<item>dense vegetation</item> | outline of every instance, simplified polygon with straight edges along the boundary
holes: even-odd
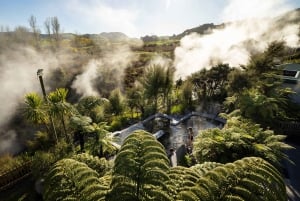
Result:
[[[47,34],[41,35],[33,15],[29,20],[31,28],[19,27],[12,31],[8,29],[1,33],[0,54],[16,51],[23,45],[43,55],[65,56],[49,73],[45,81],[48,92],[44,98],[37,92],[27,93],[14,118],[6,125],[27,134],[25,153],[15,160],[6,155],[0,160],[1,166],[7,161],[14,161],[6,164],[6,169],[28,160],[32,162],[32,172],[35,179],[46,178],[45,189],[42,197],[46,200],[205,200],[270,200],[287,200],[280,165],[286,157],[283,151],[292,148],[284,143],[284,136],[276,134],[278,122],[293,121],[300,121],[299,105],[292,102],[290,96],[294,93],[288,88],[283,88],[277,62],[299,61],[299,50],[287,47],[283,41],[274,41],[262,52],[253,51],[248,64],[244,66],[230,66],[225,63],[220,63],[209,68],[203,68],[185,78],[175,79],[174,74],[176,69],[173,65],[174,50],[179,44],[180,35],[172,38],[156,37],[144,37],[142,45],[138,39],[131,39],[119,33],[114,33],[114,37],[109,37],[105,34],[93,35],[65,34],[61,33],[59,21],[56,17],[46,19],[45,24]],[[191,167],[170,167],[165,148],[146,131],[138,131],[133,133],[125,140],[120,149],[114,144],[119,140],[111,135],[112,131],[119,130],[158,112],[181,115],[194,110],[218,114],[222,112],[228,123],[222,129],[218,128],[202,131],[194,141]],[[83,74],[90,61],[102,60],[96,64],[97,70],[93,72],[92,86],[95,95],[85,95],[84,91],[78,91],[72,86],[78,75]],[[118,57],[132,57],[125,62],[116,59],[110,55],[119,49],[130,52],[130,56],[126,54]],[[28,133],[34,133],[33,137],[28,137]],[[115,155],[115,160],[110,159]],[[290,52],[294,53],[291,58]]]
[[[287,200],[285,193],[285,186],[279,172],[271,164],[260,158],[254,157],[248,157],[226,164],[207,162],[188,168],[178,166],[170,168],[168,160],[163,147],[151,134],[143,131],[136,131],[129,136],[125,141],[116,157],[112,171],[108,171],[104,174],[98,173],[99,169],[93,169],[89,165],[73,159],[63,159],[59,161],[51,168],[46,179],[45,200],[76,200],[80,199],[89,200],[134,200],[138,201],[145,200],[192,200],[250,200]]]

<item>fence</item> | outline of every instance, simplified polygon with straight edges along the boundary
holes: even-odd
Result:
[[[27,177],[31,174],[31,161],[28,161],[6,172],[0,175],[0,192],[12,186],[21,180]]]

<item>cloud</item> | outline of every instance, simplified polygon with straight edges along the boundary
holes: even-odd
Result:
[[[287,11],[292,9],[293,8],[289,5],[288,5],[286,0],[250,0],[252,1],[246,0],[228,0],[228,4],[224,9],[222,13],[222,21],[226,22],[230,21],[234,21],[247,19],[256,18],[274,17]]]
[[[166,10],[168,10],[171,5],[172,1],[173,0],[166,0]]]
[[[194,33],[184,37],[180,42],[180,46],[175,49],[175,59],[174,63],[176,67],[176,78],[184,77],[203,68],[209,68],[219,63],[227,63],[231,66],[238,67],[236,66],[248,64],[249,56],[256,51],[263,51],[270,42],[277,40],[284,40],[288,46],[294,47],[299,45],[298,37],[297,35],[299,26],[295,25],[286,25],[280,28],[273,14],[280,13],[290,6],[284,4],[284,0],[274,0],[259,1],[255,0],[252,2],[236,0],[229,0],[230,4],[224,9],[224,19],[243,19],[242,21],[234,21],[225,25],[224,29],[214,29],[211,34],[201,35]],[[237,14],[240,12],[244,10],[248,12],[244,16]],[[274,18],[260,18],[258,17],[271,16]],[[227,14],[231,9],[232,15],[228,16]],[[258,3],[262,3],[262,7],[260,7]],[[277,10],[279,6],[281,9]],[[237,18],[235,16],[241,17]]]
[[[121,31],[130,36],[138,36],[138,30],[135,24],[135,22],[138,16],[138,11],[136,10],[121,8],[115,8],[110,5],[105,4],[103,1],[91,0],[85,1],[75,0],[71,0],[66,6],[72,16],[82,23],[86,23],[90,26],[94,26],[95,29],[93,30],[99,30],[99,32],[108,31],[110,32]],[[95,27],[99,26],[99,29],[95,28]]]

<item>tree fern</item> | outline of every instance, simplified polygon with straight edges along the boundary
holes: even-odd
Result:
[[[284,152],[284,150],[293,148],[284,142],[285,136],[281,135],[275,135],[273,131],[271,130],[261,128],[260,125],[238,116],[237,111],[228,115],[222,114],[227,120],[225,127],[221,129],[217,128],[205,130],[200,133],[195,139],[193,146],[193,154],[199,163],[202,163],[207,161],[211,161],[223,163],[232,162],[244,157],[255,156],[260,157],[266,160],[276,166],[280,166],[281,160],[288,158]]]
[[[144,131],[136,131],[129,136],[124,142],[114,162],[114,166],[111,172],[109,170],[106,160],[84,154],[77,155],[70,159],[64,159],[56,163],[49,172],[46,181],[44,196],[45,200],[80,200],[127,201],[171,201],[175,200],[182,201],[208,201],[229,200],[244,201],[248,200],[257,201],[287,201],[285,186],[282,177],[276,168],[268,162],[261,158],[255,157],[244,158],[231,163],[223,164],[212,162],[207,162],[202,164],[198,164],[189,168],[179,166],[171,168],[164,149],[160,143],[152,136],[148,133]],[[97,171],[90,169],[95,168]]]
[[[209,171],[210,170],[222,165],[221,163],[211,162],[205,162],[201,164],[197,164],[189,168],[195,171],[202,176],[203,175]]]
[[[75,155],[72,158],[77,161],[85,163],[87,166],[94,170],[101,176],[102,176],[111,169],[110,165],[111,166],[108,161],[104,158],[100,158],[96,156],[91,155],[86,153],[83,153]]]
[[[193,197],[197,200],[253,200],[266,201],[270,200],[287,201],[285,186],[281,176],[274,166],[262,159],[257,157],[247,157],[249,158],[244,158],[233,163],[226,164],[212,169],[206,173],[198,180],[196,185],[189,190],[181,192],[179,196],[181,200],[185,200],[186,196]]]
[[[111,191],[108,197],[108,200],[148,200],[172,200],[168,193],[167,181],[170,179],[167,173],[169,168],[169,161],[165,153],[163,146],[149,133],[140,130],[133,133],[125,140],[115,160],[112,177]]]
[[[187,190],[191,187],[193,187],[200,178],[201,175],[196,171],[193,169],[180,166],[176,166],[171,168],[168,174],[170,179],[168,183],[169,189],[170,194],[173,196],[174,200],[176,200],[178,199],[177,195],[182,191]]]
[[[101,184],[99,178],[98,180],[99,174],[90,168],[85,164],[77,161],[73,159],[64,159],[57,162],[50,171],[46,179],[45,187],[44,200],[54,201],[55,200],[86,200],[88,201],[105,200],[105,196],[108,189],[109,188]]]

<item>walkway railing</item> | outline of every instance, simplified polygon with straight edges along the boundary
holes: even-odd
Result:
[[[159,113],[152,115],[142,121],[128,127],[120,131],[115,131],[117,132],[112,133],[112,136],[117,136],[121,138],[120,142],[118,143],[122,144],[123,140],[132,132],[135,130],[142,129],[144,129],[144,125],[145,125],[150,121],[154,120],[156,118],[162,118],[167,119],[170,121],[170,125],[172,126],[176,126],[193,116],[197,116],[205,118],[210,120],[219,122],[220,124],[224,124],[226,123],[226,119],[221,118],[217,115],[216,114],[212,114],[197,112],[192,112],[188,114],[187,114],[180,118],[177,118],[171,115],[170,115]],[[157,138],[161,137],[164,133],[157,133],[153,135]]]
[[[199,116],[208,119],[217,121],[220,123],[225,124],[226,122],[226,120],[222,118],[221,119],[218,115],[205,113],[197,112],[192,112],[188,114],[187,114],[178,120],[172,116],[170,115],[159,113],[150,116],[141,122],[144,124],[156,118],[162,118],[170,120],[170,125],[175,126],[192,117],[193,116]]]
[[[14,168],[7,171],[0,175],[0,192],[7,189],[21,180],[27,177],[31,174],[31,161],[29,161],[17,166]]]

